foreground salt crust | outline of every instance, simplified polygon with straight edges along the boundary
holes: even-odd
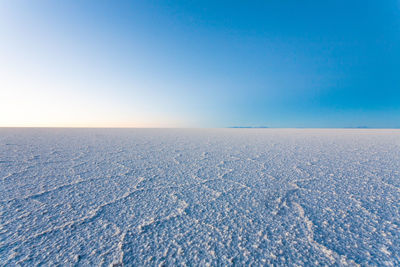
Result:
[[[261,129],[215,129],[205,130],[157,129],[0,129],[0,265],[23,265],[30,266],[39,264],[88,265],[173,265],[185,263],[189,265],[271,264],[284,265],[400,265],[400,130],[295,130]]]

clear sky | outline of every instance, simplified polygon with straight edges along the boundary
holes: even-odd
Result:
[[[256,126],[283,127],[400,127],[400,0],[353,0],[301,1],[295,0],[245,1],[42,1],[2,0],[0,4],[0,126],[64,126],[199,127]]]

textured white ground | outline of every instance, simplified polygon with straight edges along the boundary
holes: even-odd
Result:
[[[156,265],[160,264],[215,265],[269,264],[284,265],[400,265],[400,130],[291,130],[257,129],[183,130],[175,129],[0,129],[0,265],[55,265]]]

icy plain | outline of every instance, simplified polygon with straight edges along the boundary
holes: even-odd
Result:
[[[66,265],[142,266],[147,265],[288,265],[364,265],[391,266],[400,265],[400,131],[396,130],[218,129],[197,130],[183,129],[12,129],[2,128],[0,134],[0,266]]]

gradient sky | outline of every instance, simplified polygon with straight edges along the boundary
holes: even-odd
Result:
[[[256,126],[283,127],[400,127],[400,0],[369,1],[365,0],[292,1],[286,0],[252,1],[36,1],[4,0],[0,2],[0,126],[60,126],[201,127]]]

